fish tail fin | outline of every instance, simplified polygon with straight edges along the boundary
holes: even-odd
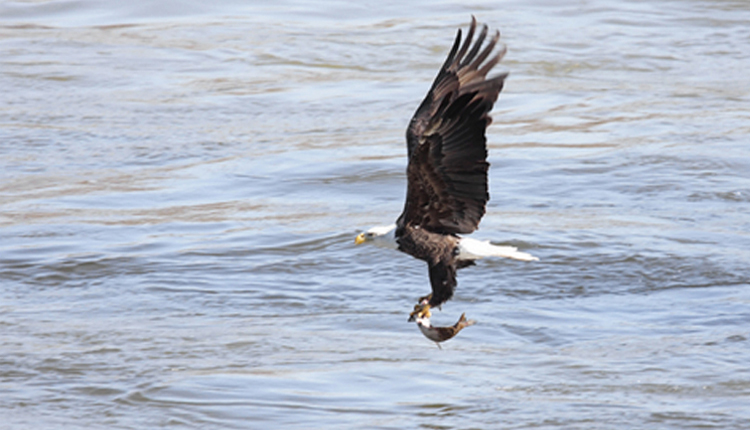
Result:
[[[464,328],[475,324],[477,322],[474,320],[467,320],[464,313],[463,312],[458,322],[456,323],[455,328],[459,330],[463,329]]]

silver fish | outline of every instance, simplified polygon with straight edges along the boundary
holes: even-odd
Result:
[[[429,312],[415,319],[422,334],[429,339],[435,342],[438,347],[442,349],[439,343],[450,339],[454,337],[463,329],[476,323],[476,320],[467,320],[463,313],[457,323],[452,326],[442,327],[435,327],[431,325]]]

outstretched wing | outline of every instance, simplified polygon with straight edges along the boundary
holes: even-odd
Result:
[[[426,97],[412,118],[406,134],[409,159],[407,170],[407,196],[404,210],[399,219],[399,226],[409,224],[444,234],[468,234],[475,230],[485,212],[486,203],[489,199],[487,180],[488,167],[485,131],[491,120],[489,114],[502,88],[506,73],[487,80],[486,75],[501,59],[505,53],[505,47],[487,61],[501,36],[498,31],[482,50],[489,29],[484,25],[475,43],[471,44],[477,26],[474,17],[466,38],[461,45],[461,30],[459,29],[453,47]]]

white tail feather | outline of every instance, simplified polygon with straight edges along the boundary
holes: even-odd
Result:
[[[493,245],[488,241],[481,241],[470,238],[461,238],[459,245],[459,254],[458,258],[461,260],[474,260],[489,257],[498,257],[509,258],[524,261],[536,261],[540,259],[527,253],[518,251],[517,248],[510,246],[499,246]]]

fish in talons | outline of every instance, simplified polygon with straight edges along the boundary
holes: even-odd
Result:
[[[425,310],[423,305],[417,304],[415,307],[415,311],[409,321],[416,321],[417,325],[424,336],[433,341],[441,349],[440,343],[448,340],[454,337],[463,329],[476,323],[476,320],[467,320],[464,312],[461,316],[457,323],[452,326],[440,327],[436,327],[432,326],[430,320],[431,314],[429,310],[429,304]]]

